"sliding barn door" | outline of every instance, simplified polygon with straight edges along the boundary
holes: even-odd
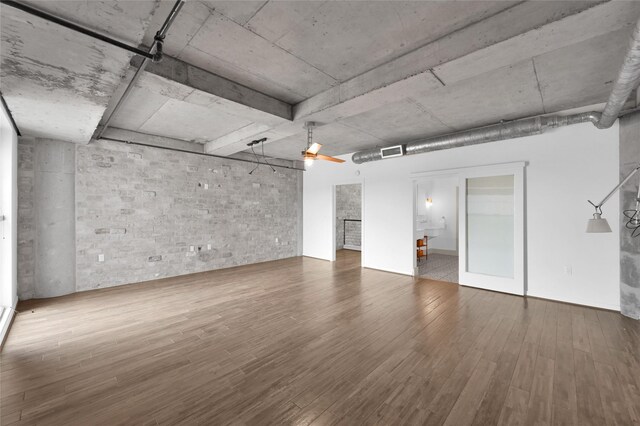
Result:
[[[459,281],[462,285],[521,295],[525,295],[524,262],[524,164],[516,165],[492,166],[470,169],[462,173],[459,197],[460,232],[459,237],[460,256],[459,261]]]

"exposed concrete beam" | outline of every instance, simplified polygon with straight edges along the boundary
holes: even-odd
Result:
[[[626,2],[612,1],[591,8],[548,24],[543,27],[533,29],[520,35],[501,41],[435,67],[434,70],[447,85],[507,66],[551,51],[582,42],[589,39],[627,27],[633,28],[640,14],[640,2]]]
[[[212,141],[205,144],[205,152],[209,153],[213,153],[217,155],[230,155],[248,149],[247,144],[252,140],[264,137],[268,139],[266,143],[268,143],[286,138],[300,133],[304,130],[301,123],[292,123],[290,122],[272,129],[248,135],[231,134],[217,140]],[[240,137],[240,139],[234,138],[235,137]],[[223,142],[219,141],[223,138]]]
[[[202,144],[148,134],[122,129],[109,127],[106,131],[102,139],[106,141],[112,140],[115,141],[137,143],[160,148],[178,149],[179,150],[191,152],[198,154],[207,153],[204,149],[204,145]],[[301,170],[305,168],[302,161],[271,157],[267,156],[267,163],[260,155],[260,162],[267,168],[269,163],[273,166],[293,167]],[[233,158],[251,161],[257,161],[253,154],[245,152],[238,152],[228,156]]]
[[[634,22],[635,18],[628,17],[631,6],[627,6],[623,10],[617,5],[579,2],[570,3],[562,2],[525,2],[489,18],[464,28],[391,61],[304,101],[294,106],[294,120],[305,119],[324,111],[327,116],[331,115],[328,109],[337,107],[341,110],[337,115],[344,117],[347,113],[347,101],[353,101],[357,106],[354,112],[357,114],[363,112],[363,103],[371,110],[380,106],[382,102],[386,103],[398,101],[394,99],[387,101],[386,96],[379,96],[377,91],[383,89],[388,92],[394,92],[394,86],[411,88],[411,81],[422,75],[424,79],[435,81],[433,88],[441,87],[439,70],[448,70],[442,65],[470,56],[476,57],[481,52],[497,43],[516,38],[533,31],[537,34],[544,33],[552,37],[558,26],[564,27],[567,15],[580,14],[590,10],[590,20],[582,19],[583,25],[589,22],[604,32],[613,31],[612,21],[627,21]],[[582,31],[576,31],[578,27],[572,26],[564,40],[551,39],[546,45],[541,45],[539,49],[549,51],[584,39],[593,36],[592,28]],[[466,72],[478,75],[484,73],[476,71],[475,65],[466,64]],[[602,25],[599,21],[599,14],[609,14],[610,18]],[[370,103],[368,99],[356,99],[365,96],[374,98]],[[521,62],[522,58],[510,62],[511,64]],[[494,69],[508,65],[504,63]],[[526,53],[529,49],[521,49]],[[618,28],[623,24],[619,22]]]
[[[311,120],[326,124],[357,115],[398,101],[419,93],[434,93],[448,89],[441,86],[448,85],[518,63],[526,59],[633,25],[640,14],[640,2],[524,2],[498,14],[457,31],[295,105],[293,109],[296,125],[287,123],[251,137],[269,137],[271,142],[302,132],[301,122]],[[204,149],[216,153],[230,154],[232,149],[243,149],[246,139],[235,144],[229,143],[223,148],[215,149],[213,144]],[[497,45],[503,45],[511,54],[503,54]],[[476,66],[475,61],[479,61],[480,66]]]
[[[224,148],[236,143],[240,140],[243,140],[266,131],[270,130],[270,126],[263,124],[253,123],[239,129],[213,141],[207,142],[205,149],[206,152],[212,152],[215,150]]]
[[[69,141],[82,144],[88,143],[122,77],[129,65],[131,54],[107,44],[19,10],[2,5],[0,16],[1,45],[0,50],[0,75],[3,94],[21,131],[24,135]],[[36,6],[54,15],[134,45],[139,44],[157,6],[156,2],[125,2],[114,8],[112,2],[91,2],[87,4],[51,1],[39,2]]]
[[[110,138],[127,141],[143,143],[160,147],[175,148],[196,153],[203,153],[204,151],[202,144],[180,140],[172,138],[158,136],[122,129],[110,127],[105,131],[104,138]]]
[[[267,160],[271,165],[275,165],[289,167],[293,167],[299,169],[304,169],[304,161],[276,158],[267,156]],[[239,152],[229,156],[231,158],[235,158],[252,161],[256,160],[254,155],[250,153],[244,152]],[[268,167],[267,163],[264,163],[264,159],[260,156],[260,161],[265,164],[263,167]]]
[[[147,65],[145,72],[157,75],[181,84],[238,104],[287,120],[292,120],[292,108],[289,104],[239,84],[171,57],[165,56],[160,63]],[[140,64],[141,58],[132,58],[132,65],[136,67]]]

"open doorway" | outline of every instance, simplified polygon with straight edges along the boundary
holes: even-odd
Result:
[[[526,294],[524,247],[525,243],[524,210],[524,162],[507,163],[420,173],[415,174],[413,179],[414,197],[414,232],[412,244],[414,244],[414,275],[442,281],[455,282],[462,285],[521,295]]]
[[[443,175],[424,179],[417,182],[415,195],[416,215],[415,231],[416,249],[416,267],[418,276],[431,279],[455,283],[459,283],[458,217],[459,177],[454,175]]]
[[[348,260],[351,262],[361,262],[362,240],[362,183],[356,183],[354,184],[343,184],[335,186],[335,238],[336,260]]]

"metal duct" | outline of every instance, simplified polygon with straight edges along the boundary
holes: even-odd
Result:
[[[405,154],[409,155],[453,148],[522,137],[541,134],[547,129],[587,122],[597,123],[600,119],[600,113],[594,112],[589,112],[565,116],[535,117],[473,129],[446,135],[433,137],[413,142],[405,145]],[[355,153],[352,157],[353,161],[358,164],[382,159],[379,147]]]
[[[587,122],[593,123],[597,128],[604,129],[611,127],[619,115],[630,94],[640,84],[640,19],[636,24],[625,59],[606,105],[602,113],[596,112],[589,112],[564,116],[541,116],[504,123],[497,124],[446,135],[433,137],[405,144],[406,155],[414,154],[516,138],[540,134],[547,129]],[[353,153],[352,160],[357,164],[373,161],[382,160],[380,148],[376,148]]]
[[[630,43],[629,49],[625,57],[623,64],[606,105],[603,111],[601,120],[595,126],[602,129],[611,127],[618,117],[623,106],[629,97],[632,91],[637,87],[640,82],[640,19],[634,29]]]

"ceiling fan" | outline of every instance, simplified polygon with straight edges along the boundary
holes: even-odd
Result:
[[[326,156],[318,153],[322,146],[321,144],[312,142],[312,133],[315,126],[315,122],[306,122],[305,127],[307,130],[307,149],[304,151],[302,151],[303,158],[306,166],[311,166],[315,160],[322,160],[340,163],[346,162],[344,160],[330,156]]]

